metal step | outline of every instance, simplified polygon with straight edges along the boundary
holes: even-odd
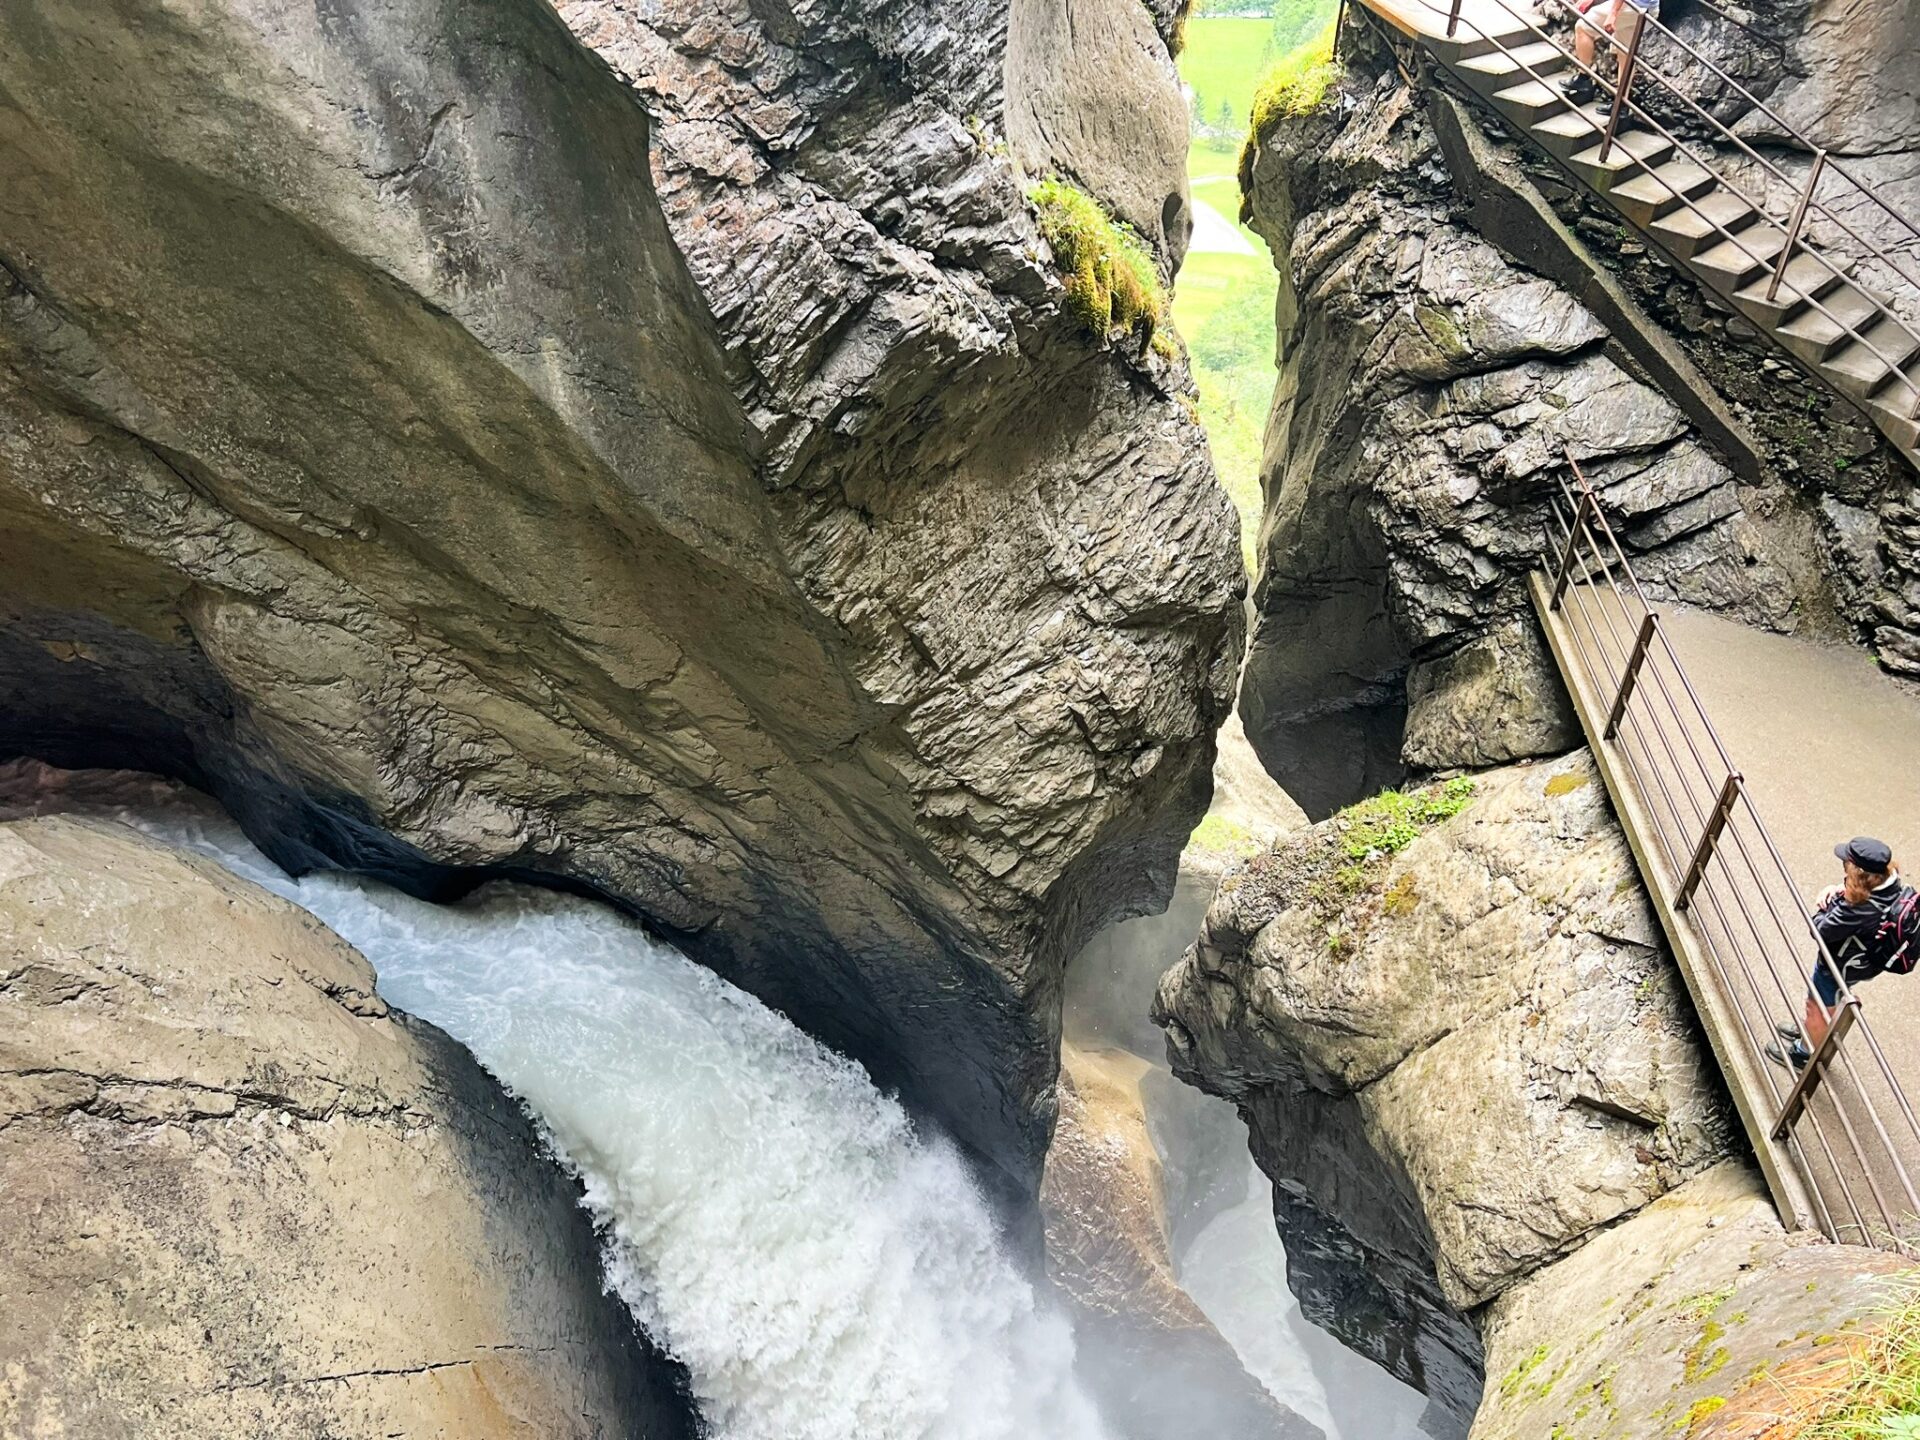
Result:
[[[1609,192],[1609,198],[1631,222],[1645,229],[1658,218],[1683,207],[1683,197],[1693,200],[1717,188],[1719,182],[1710,172],[1685,155],[1677,155],[1654,167],[1653,171],[1618,181]]]
[[[1788,316],[1802,310],[1807,299],[1823,299],[1846,282],[1854,263],[1839,257],[1801,252],[1790,259],[1776,297],[1770,300],[1765,295],[1771,280],[1771,268],[1759,279],[1735,291],[1732,297],[1738,309],[1755,323],[1777,331]]]
[[[1876,395],[1889,386],[1903,390],[1897,383],[1896,371],[1903,371],[1920,352],[1920,340],[1891,315],[1884,316],[1865,332],[1864,340],[1850,340],[1820,367],[1840,388],[1863,398]]]
[[[1722,241],[1689,258],[1689,264],[1716,288],[1724,291],[1735,290],[1766,274],[1769,266],[1785,245],[1785,234],[1778,225],[1767,222],[1749,227],[1735,239]]]
[[[1841,282],[1819,299],[1819,305],[1801,304],[1777,329],[1778,336],[1796,355],[1815,363],[1824,362],[1849,341],[1854,333],[1864,333],[1869,323],[1883,313],[1883,307],[1872,296],[1850,282]]]
[[[1598,142],[1569,156],[1567,164],[1591,184],[1608,194],[1615,181],[1642,176],[1674,153],[1674,143],[1653,131],[1622,128],[1615,136],[1604,162],[1600,157],[1602,145]]]
[[[1760,218],[1750,203],[1728,190],[1713,189],[1652,222],[1647,228],[1677,258],[1686,259],[1728,235],[1740,233]]]

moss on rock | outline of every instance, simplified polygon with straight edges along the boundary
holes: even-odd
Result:
[[[1102,340],[1137,334],[1144,349],[1153,339],[1166,309],[1166,295],[1150,249],[1136,232],[1114,219],[1094,198],[1055,176],[1036,183],[1028,192],[1038,214],[1040,228],[1050,247],[1066,288],[1065,307],[1089,333]]]

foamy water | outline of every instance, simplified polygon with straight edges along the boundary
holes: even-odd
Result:
[[[1105,1440],[1093,1407],[1071,1376],[1073,1340],[1065,1320],[1042,1309],[1032,1288],[999,1245],[990,1212],[952,1147],[916,1133],[898,1103],[876,1091],[862,1068],[824,1049],[775,1013],[596,903],[520,886],[494,885],[459,907],[428,905],[379,884],[335,876],[289,879],[216,811],[174,806],[111,812],[149,834],[200,851],[312,912],[358,948],[376,968],[383,997],[452,1033],[528,1105],[585,1183],[587,1203],[608,1236],[608,1278],[655,1340],[685,1364],[715,1440]]]

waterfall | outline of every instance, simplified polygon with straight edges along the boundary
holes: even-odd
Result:
[[[1094,1409],[1072,1377],[1073,1339],[1065,1320],[1047,1311],[999,1242],[992,1216],[958,1154],[943,1140],[916,1132],[898,1102],[876,1090],[861,1067],[824,1049],[780,1016],[596,902],[517,885],[490,885],[461,906],[433,906],[374,882],[322,874],[295,881],[277,869],[219,812],[186,803],[107,812],[157,838],[201,852],[310,911],[358,948],[376,968],[383,997],[451,1033],[532,1110],[560,1157],[577,1171],[607,1244],[607,1277],[648,1332],[690,1371],[695,1395],[714,1440],[1104,1440]]]

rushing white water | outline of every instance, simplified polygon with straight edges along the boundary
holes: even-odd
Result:
[[[1247,1368],[1277,1400],[1321,1427],[1328,1440],[1423,1440],[1419,1426],[1426,1398],[1308,1324],[1288,1289],[1286,1253],[1275,1228],[1270,1183],[1249,1158],[1249,1185],[1244,1200],[1216,1216],[1179,1258],[1179,1281],[1234,1347]],[[1364,1431],[1352,1423],[1355,1409],[1364,1413]]]
[[[1072,1337],[999,1247],[990,1213],[951,1146],[915,1133],[899,1104],[875,1090],[862,1068],[822,1048],[782,1018],[596,903],[522,886],[491,886],[460,907],[431,906],[378,884],[334,876],[287,878],[216,811],[187,807],[114,812],[141,830],[202,852],[311,911],[357,947],[376,968],[383,997],[449,1031],[528,1104],[584,1180],[588,1204],[609,1234],[609,1276],[651,1335],[686,1365],[714,1440],[1102,1440],[1096,1413],[1072,1377]]]

